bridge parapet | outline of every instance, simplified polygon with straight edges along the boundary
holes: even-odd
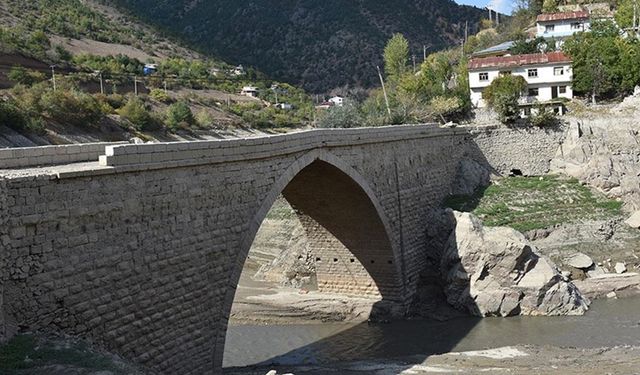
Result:
[[[96,161],[99,155],[103,155],[107,146],[125,145],[129,142],[101,142],[99,143],[93,143],[62,145],[0,149],[0,169],[21,168],[62,164],[90,161]]]
[[[435,125],[407,125],[373,128],[341,129],[319,129],[296,133],[263,137],[238,139],[186,142],[152,143],[133,145],[116,145],[107,147],[105,155],[100,156],[100,166],[118,167],[119,171],[178,167],[245,160],[259,159],[290,154],[317,148],[329,148],[391,142],[410,139],[431,138],[467,133],[467,130],[452,128],[441,128]]]

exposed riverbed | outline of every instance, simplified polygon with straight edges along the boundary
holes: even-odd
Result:
[[[280,326],[276,325],[262,326],[246,325],[229,327],[225,355],[225,367],[259,365],[268,367],[280,366],[284,372],[288,367],[298,369],[298,373],[315,373],[313,368],[339,368],[338,362],[343,364],[361,360],[370,365],[377,364],[388,369],[400,362],[418,364],[423,363],[433,356],[432,360],[447,358],[433,355],[454,352],[464,352],[509,347],[497,352],[517,350],[527,357],[535,352],[537,356],[557,356],[557,359],[540,357],[539,365],[548,360],[568,360],[573,356],[577,358],[585,354],[604,353],[597,348],[613,348],[621,363],[634,364],[639,372],[638,352],[635,347],[640,347],[640,297],[627,299],[595,301],[587,315],[579,317],[524,317],[479,319],[470,317],[441,322],[433,321],[409,321],[378,325],[332,323]],[[591,368],[605,370],[595,362]],[[493,360],[505,360],[513,357],[507,354],[507,358],[493,358]],[[632,354],[630,358],[624,359],[627,351]],[[300,365],[313,365],[301,370]],[[477,370],[485,367],[479,363]],[[611,373],[634,373],[614,371]],[[566,348],[561,351],[552,348]]]

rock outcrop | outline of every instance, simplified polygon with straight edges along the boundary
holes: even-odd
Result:
[[[535,249],[527,241],[522,234],[513,229],[504,227],[485,228],[479,219],[470,214],[448,211],[449,216],[455,217],[455,228],[450,235],[441,258],[441,274],[444,279],[444,290],[448,302],[458,309],[467,310],[476,316],[549,315],[582,315],[588,308],[589,301],[583,297],[573,283],[566,280],[549,260],[537,254]]]
[[[609,197],[623,200],[630,211],[640,209],[640,141],[638,137],[640,130],[640,124],[635,117],[624,118],[619,117],[603,117],[596,120],[582,119],[571,119],[565,139],[551,163],[551,172],[565,173],[606,193]]]

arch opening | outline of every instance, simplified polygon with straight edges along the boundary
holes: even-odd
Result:
[[[272,254],[272,257],[288,258],[293,261],[284,262],[284,268],[275,267],[276,275],[279,271],[284,278],[275,281],[272,276],[268,281],[281,283],[296,278],[292,286],[303,287],[307,291],[329,296],[338,295],[348,297],[368,298],[372,301],[371,314],[390,314],[392,310],[402,305],[402,285],[399,269],[400,261],[389,238],[387,225],[379,204],[360,176],[354,170],[314,157],[281,186],[275,185],[275,197],[270,201],[265,202],[267,208],[256,220],[259,226],[272,225],[270,217],[277,216],[288,209],[296,224],[284,228],[285,234],[270,231],[260,234],[257,239],[252,234],[250,246],[262,241],[263,246],[279,236],[281,241],[288,234],[295,238],[286,245],[294,244],[294,250],[273,244],[286,254]],[[241,277],[231,281],[238,290],[247,289],[243,283],[259,283],[264,276],[264,272],[256,278],[257,261],[263,254],[257,254],[253,251],[241,254],[238,263],[245,271]],[[247,297],[245,291],[237,293],[234,311],[238,298]],[[247,271],[246,265],[253,263],[254,268]],[[286,270],[293,265],[298,268]],[[273,237],[262,238],[265,234]]]

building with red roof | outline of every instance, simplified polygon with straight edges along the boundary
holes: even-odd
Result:
[[[572,73],[570,57],[561,52],[542,53],[506,56],[478,58],[471,59],[468,64],[471,101],[477,107],[481,108],[487,106],[482,97],[483,90],[489,86],[494,79],[503,75],[520,75],[527,81],[528,89],[522,99],[522,104],[528,104],[549,102],[562,98],[571,99],[573,95],[572,88]]]

